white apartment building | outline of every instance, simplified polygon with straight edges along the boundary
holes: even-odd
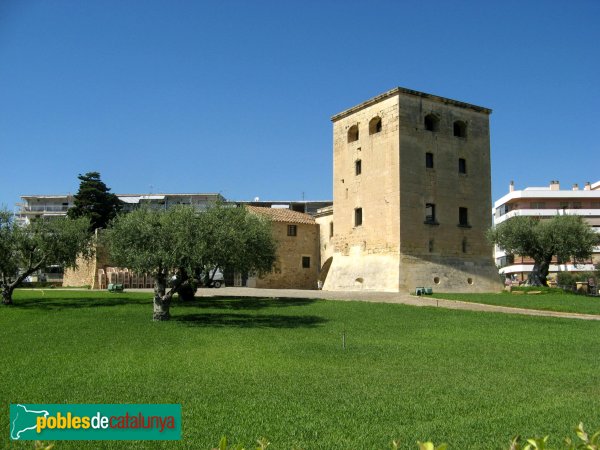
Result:
[[[179,193],[163,194],[116,194],[123,203],[123,211],[130,211],[141,205],[148,206],[154,208],[167,208],[174,205],[191,205],[201,210],[218,201],[226,201],[219,193],[189,193],[183,194]],[[16,204],[15,219],[22,224],[27,224],[33,219],[41,218],[46,219],[51,219],[55,217],[64,217],[68,209],[74,206],[74,195],[68,194],[66,195],[25,195],[21,196],[21,202]]]
[[[511,182],[508,193],[494,203],[493,220],[496,225],[517,216],[551,217],[559,214],[578,215],[583,217],[593,227],[596,232],[600,233],[600,181],[593,183],[586,182],[582,189],[575,183],[571,189],[561,189],[559,181],[551,181],[548,187],[529,187],[522,190],[514,190],[514,182]],[[527,257],[508,255],[496,246],[495,251],[496,264],[499,268],[500,273],[517,280],[524,280],[533,267],[533,260]],[[550,275],[563,271],[594,271],[594,264],[600,263],[600,246],[594,249],[594,253],[591,259],[582,264],[551,264],[550,269]]]

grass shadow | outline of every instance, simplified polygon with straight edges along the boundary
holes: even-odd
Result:
[[[152,303],[151,298],[147,301],[118,296],[106,298],[85,298],[50,298],[46,299],[42,298],[30,299],[16,299],[11,307],[21,309],[57,310],[70,309],[76,309],[119,306],[127,304],[135,304]]]
[[[214,297],[197,297],[192,301],[180,301],[175,303],[176,306],[183,307],[194,307],[208,309],[251,310],[256,310],[264,308],[277,307],[283,307],[306,306],[313,304],[318,299],[300,298],[281,298],[230,296],[218,296]]]
[[[329,321],[317,316],[258,315],[242,314],[213,313],[211,314],[188,314],[180,316],[175,316],[171,319],[180,322],[189,326],[198,327],[227,327],[250,328],[285,328],[316,327]]]

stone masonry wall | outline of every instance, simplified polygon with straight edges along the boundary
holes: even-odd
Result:
[[[319,228],[317,224],[290,223],[297,226],[297,236],[287,236],[288,224],[281,222],[273,222],[273,234],[278,243],[277,252],[277,260],[273,271],[261,277],[248,280],[248,287],[267,288],[296,289],[316,289],[320,265],[319,252]],[[310,268],[302,268],[302,256],[310,257]]]

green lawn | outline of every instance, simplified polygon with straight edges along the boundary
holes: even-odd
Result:
[[[114,294],[49,290],[44,293],[23,290],[16,293],[14,307],[0,307],[0,395],[3,406],[0,411],[1,448],[33,449],[32,443],[9,442],[8,403],[182,403],[183,439],[177,442],[58,442],[55,449],[211,449],[225,433],[232,441],[250,445],[263,435],[273,443],[268,449],[388,449],[390,440],[400,437],[404,448],[415,449],[417,439],[449,443],[451,450],[507,448],[512,434],[529,436],[551,434],[555,445],[581,420],[590,431],[600,429],[600,322],[470,312],[399,305],[295,299],[277,300],[254,298],[199,299],[194,305],[174,306],[172,322],[152,323],[150,294]],[[347,330],[347,350],[342,350],[342,331]]]
[[[540,310],[600,315],[600,297],[592,297],[563,292],[556,289],[550,290],[546,287],[541,294],[528,294],[525,292],[518,294],[504,292],[500,293],[468,294],[451,294],[441,293],[432,295],[436,298],[503,306]]]

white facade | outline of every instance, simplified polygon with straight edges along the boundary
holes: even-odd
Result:
[[[584,217],[596,232],[600,233],[600,181],[593,183],[586,183],[582,189],[577,185],[573,185],[571,189],[560,189],[559,181],[552,181],[548,187],[529,187],[522,190],[515,190],[512,182],[507,194],[495,202],[493,214],[494,226],[518,216],[551,217],[558,215],[578,215]],[[496,246],[494,255],[500,273],[520,279],[524,279],[533,268],[533,262],[528,258],[508,255]],[[581,264],[550,264],[550,274],[565,271],[593,271],[596,263],[600,262],[600,246],[594,248],[594,253],[591,260]]]
[[[17,203],[17,209],[15,213],[15,217],[18,223],[25,224],[29,223],[33,219],[51,219],[55,217],[64,217],[68,209],[74,206],[74,196],[70,194],[65,195],[27,195],[21,196],[22,202]],[[123,203],[123,211],[130,211],[141,205],[148,206],[154,208],[167,208],[174,205],[191,205],[201,210],[206,209],[207,206],[219,200],[225,200],[220,194],[210,193],[205,194],[201,193],[179,194],[116,194]]]

